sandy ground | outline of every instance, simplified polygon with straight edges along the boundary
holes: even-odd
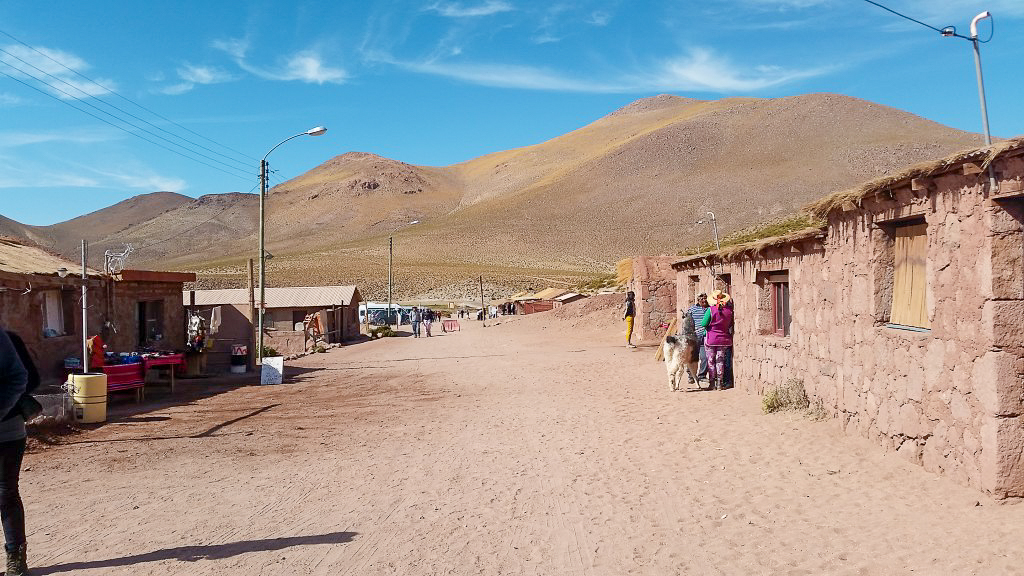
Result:
[[[23,480],[33,574],[164,575],[593,574],[1010,574],[1024,571],[1024,507],[999,504],[839,432],[834,422],[814,422],[793,414],[762,416],[758,398],[739,391],[669,393],[664,371],[650,348],[624,349],[614,310],[599,310],[583,318],[553,313],[513,319],[488,328],[464,320],[461,332],[420,339],[405,337],[364,343],[296,360],[284,386],[222,388],[221,393],[119,419],[27,457]]]

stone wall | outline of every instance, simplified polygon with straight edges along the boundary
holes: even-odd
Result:
[[[756,393],[789,379],[801,379],[810,398],[838,418],[846,431],[870,438],[901,457],[998,497],[1024,497],[1024,469],[1022,465],[1024,394],[1024,198],[993,199],[988,193],[985,178],[957,171],[933,179],[924,193],[907,186],[832,216],[823,248],[808,242],[725,263],[724,272],[731,274],[736,307],[735,370],[737,386]],[[930,331],[912,331],[887,325],[892,295],[892,243],[890,222],[922,217],[927,225],[927,306]],[[766,296],[768,272],[788,271],[792,319],[789,336],[770,335],[770,301]],[[997,164],[1001,190],[1021,190],[1024,162],[1019,156]],[[684,291],[694,275],[710,287],[708,267],[690,263],[677,266],[677,291]]]
[[[639,341],[651,341],[660,339],[664,332],[659,326],[669,323],[676,313],[676,274],[672,267],[673,257],[664,255],[655,257],[639,257],[633,260],[633,276],[628,289],[635,292],[636,300],[635,338]]]

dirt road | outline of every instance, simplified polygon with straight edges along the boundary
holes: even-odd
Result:
[[[662,365],[652,362],[653,350],[621,348],[613,311],[608,310],[580,319],[559,319],[546,313],[485,328],[465,320],[462,331],[426,339],[396,338],[356,345],[296,360],[288,383],[274,387],[245,387],[118,421],[27,457],[23,481],[33,574],[120,575],[271,575],[582,574],[1010,574],[1024,567],[1024,514],[1019,506],[1001,505],[840,433],[834,423],[812,422],[796,415],[761,415],[758,399],[738,391],[669,393]]]

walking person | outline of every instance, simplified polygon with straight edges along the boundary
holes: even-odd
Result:
[[[26,445],[25,420],[19,408],[21,398],[29,389],[30,374],[34,375],[34,383],[38,383],[38,377],[30,358],[26,357],[29,367],[25,366],[14,343],[5,330],[0,329],[0,414],[6,415],[0,421],[0,514],[5,538],[6,562],[6,576],[24,576],[29,574],[27,564],[27,546],[24,509],[19,490],[19,476]]]
[[[434,311],[430,308],[426,308],[423,313],[423,324],[426,336],[431,338],[431,328],[433,320],[434,315]]]
[[[708,363],[706,353],[705,342],[706,330],[702,325],[705,314],[709,308],[707,294],[705,293],[699,293],[696,298],[695,304],[687,310],[687,314],[693,319],[696,331],[697,342],[699,346],[698,351],[699,362],[698,373],[696,376],[698,380],[706,380],[708,376]]]
[[[623,318],[627,323],[626,338],[626,348],[636,348],[636,346],[631,343],[631,338],[633,333],[635,314],[635,293],[632,291],[628,291],[624,305]]]
[[[725,367],[727,351],[732,345],[733,309],[727,305],[730,299],[729,295],[721,290],[716,290],[711,293],[711,305],[706,312],[701,325],[706,328],[706,338],[705,343],[709,376],[711,388],[723,391],[725,383]]]
[[[410,313],[410,320],[412,332],[415,338],[420,338],[420,324],[421,314],[417,307],[414,306]]]

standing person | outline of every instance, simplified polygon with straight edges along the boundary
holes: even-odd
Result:
[[[28,576],[26,535],[24,509],[19,490],[20,470],[26,446],[25,420],[17,406],[23,394],[28,390],[30,370],[24,365],[15,346],[5,330],[0,329],[0,414],[6,415],[0,421],[0,516],[5,537],[6,561],[6,576]]]
[[[434,311],[430,308],[424,309],[423,318],[423,324],[425,331],[427,337],[431,337],[431,328],[433,320],[434,315]]]
[[[420,313],[417,307],[414,306],[410,313],[410,320],[412,332],[415,338],[419,338],[420,334],[419,328],[420,326]]]
[[[635,293],[632,291],[628,291],[624,305],[623,318],[626,322],[627,326],[626,335],[626,348],[636,348],[636,346],[631,343],[631,338],[633,333],[635,313]]]
[[[725,379],[725,366],[727,351],[732,345],[733,310],[727,305],[730,299],[729,295],[721,290],[716,290],[711,293],[711,305],[706,312],[701,325],[706,328],[706,338],[705,343],[710,384],[713,389],[718,390],[724,389]]]
[[[706,353],[705,342],[706,330],[702,325],[704,318],[709,306],[706,292],[697,295],[695,304],[687,310],[687,314],[693,319],[696,331],[696,335],[698,346],[699,367],[696,377],[698,380],[706,380],[708,373],[708,363]]]

